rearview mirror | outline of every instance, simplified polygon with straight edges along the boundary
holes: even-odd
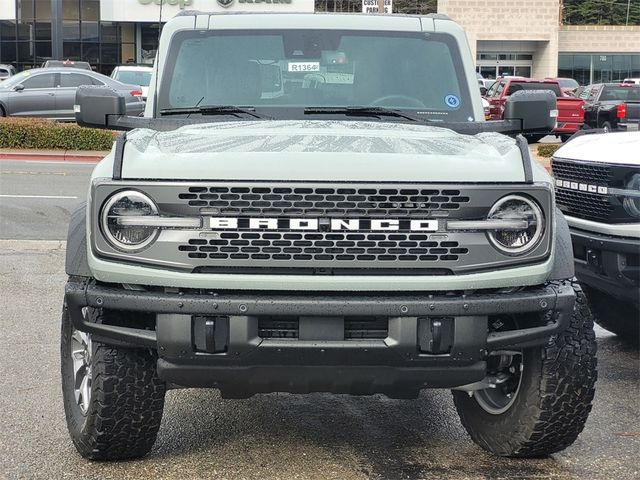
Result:
[[[485,87],[481,86],[480,89],[480,93],[483,97],[487,95],[488,91],[489,90]]]
[[[25,88],[23,84],[18,84],[13,87],[13,89],[14,91],[19,92],[23,91]]]
[[[507,98],[505,106],[504,115],[504,120],[520,120],[523,133],[548,133],[555,129],[558,115],[556,95],[551,90],[521,90],[514,93]]]
[[[107,86],[81,86],[77,88],[74,109],[76,121],[80,126],[99,128],[111,128],[108,126],[115,121],[115,118],[110,119],[109,117],[121,117],[126,115],[126,101],[124,95]]]

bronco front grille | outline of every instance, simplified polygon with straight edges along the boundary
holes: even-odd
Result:
[[[556,201],[559,209],[566,215],[587,220],[611,223],[622,223],[631,221],[632,219],[623,207],[621,197],[608,193],[611,188],[621,189],[625,187],[630,175],[634,173],[633,167],[591,162],[583,162],[554,158],[552,162],[552,172],[556,180],[562,180],[556,183]],[[600,187],[604,187],[603,192],[599,192]]]
[[[215,186],[211,187],[197,186],[178,194],[179,200],[184,201],[190,206],[211,209],[222,215],[276,215],[319,216],[330,215],[344,217],[388,217],[392,216],[409,217],[418,217],[424,215],[425,210],[457,210],[471,199],[456,189],[361,188],[268,187],[233,187]]]
[[[612,176],[611,166],[598,164],[573,162],[561,159],[552,159],[552,167],[553,173],[556,178],[560,178],[564,180],[594,184],[604,186],[608,186]]]
[[[197,182],[163,181],[134,182],[102,182],[94,187],[93,231],[100,233],[100,207],[113,193],[125,188],[136,188],[155,200],[160,216],[198,219],[199,227],[161,228],[155,241],[142,251],[133,253],[115,251],[99,233],[94,239],[96,251],[107,257],[201,274],[294,275],[396,276],[451,275],[480,271],[539,261],[548,256],[550,246],[549,235],[525,258],[505,255],[493,246],[484,231],[467,231],[450,229],[447,224],[454,220],[484,220],[496,201],[515,192],[527,194],[542,206],[547,223],[553,221],[550,190],[545,185],[507,184],[386,183],[352,182],[218,181]]]
[[[469,248],[461,247],[457,241],[437,241],[429,240],[429,235],[423,234],[393,233],[330,233],[324,232],[306,233],[252,232],[222,232],[219,239],[208,239],[194,238],[176,248],[193,259],[290,261],[362,261],[385,262],[401,261],[444,262],[455,262],[469,253]]]

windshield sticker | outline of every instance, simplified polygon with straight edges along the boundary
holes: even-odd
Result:
[[[320,62],[289,62],[288,65],[288,72],[320,72]]]
[[[347,73],[326,73],[324,75],[325,83],[330,84],[354,84],[354,75]]]
[[[448,95],[444,97],[444,99],[445,104],[450,108],[455,109],[459,107],[460,105],[460,100],[458,96],[451,94]]]

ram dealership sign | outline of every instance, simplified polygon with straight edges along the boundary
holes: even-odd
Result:
[[[162,21],[167,21],[180,12],[186,10],[197,10],[207,12],[226,12],[230,11],[247,12],[299,12],[314,13],[314,0],[100,0],[100,16],[102,21],[135,22],[157,22],[160,17],[160,10],[162,6]],[[5,0],[0,0],[1,4]]]

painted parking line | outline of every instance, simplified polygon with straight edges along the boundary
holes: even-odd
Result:
[[[0,194],[0,198],[27,198],[50,199],[77,199],[80,197],[76,196],[60,196],[38,195],[6,195]]]

